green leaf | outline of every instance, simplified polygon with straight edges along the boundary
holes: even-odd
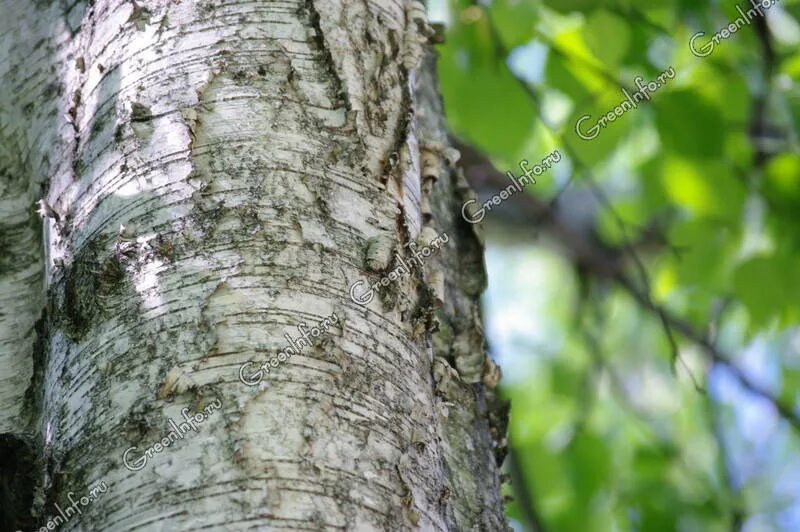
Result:
[[[603,9],[597,9],[590,14],[584,29],[584,34],[587,46],[597,58],[607,66],[615,66],[626,56],[632,40],[632,32],[627,21],[618,15]]]
[[[503,0],[493,0],[491,8],[491,16],[497,30],[501,35],[506,48],[511,49],[518,46],[526,44],[533,38],[535,26],[539,23],[539,10],[536,3],[525,1]]]
[[[635,125],[638,118],[635,111],[630,111],[624,114],[619,115],[614,112],[619,106],[623,99],[622,94],[612,90],[607,90],[595,99],[583,102],[568,119],[569,132],[565,135],[565,140],[577,157],[584,165],[591,166],[608,159],[614,153],[618,146]],[[613,122],[609,119],[613,115]]]
[[[719,106],[709,101],[689,89],[674,92],[656,93],[653,96],[656,112],[656,123],[662,144],[666,150],[672,150],[685,157],[702,159],[717,158],[722,155],[724,127],[724,123]]]
[[[728,222],[733,225],[739,223],[746,195],[746,191],[742,182],[726,164],[714,161],[695,161],[678,157],[668,157],[663,161],[662,176],[662,185],[669,197],[674,203],[693,215],[713,220]]]
[[[517,160],[536,119],[534,102],[505,64],[505,58],[497,55],[486,17],[479,11],[473,12],[480,15],[477,19],[457,24],[449,32],[446,44],[441,49],[441,59],[439,63],[439,72],[447,119],[452,130],[459,136],[489,154]]]
[[[735,292],[747,309],[755,326],[763,326],[768,324],[772,318],[778,317],[788,320],[797,320],[800,316],[800,292],[798,288],[800,280],[800,261],[792,257],[788,257],[772,255],[753,258],[741,264],[734,273],[734,288]]]
[[[571,476],[575,491],[579,499],[587,503],[600,491],[609,488],[608,483],[611,477],[611,457],[606,442],[596,435],[584,430],[576,435],[568,450],[570,458]]]
[[[784,153],[772,158],[768,163],[765,169],[764,190],[765,195],[773,202],[789,207],[800,208],[800,155],[789,153]]]

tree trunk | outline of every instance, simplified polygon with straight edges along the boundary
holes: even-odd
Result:
[[[476,299],[484,286],[482,246],[473,228],[460,219],[461,204],[470,196],[444,132],[423,7],[415,2],[320,0],[267,2],[169,1],[22,2],[3,0],[0,24],[0,431],[11,460],[0,464],[6,490],[4,519],[15,528],[39,528],[61,513],[63,530],[506,530],[495,456],[502,456],[504,416],[493,395],[499,372],[485,354]],[[43,223],[33,212],[40,197]],[[33,518],[24,511],[33,493]]]

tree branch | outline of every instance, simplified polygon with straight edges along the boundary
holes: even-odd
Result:
[[[572,262],[576,269],[586,273],[596,280],[615,283],[642,307],[658,318],[671,331],[675,331],[687,340],[698,345],[710,361],[726,367],[740,384],[751,393],[769,402],[784,419],[800,433],[800,419],[793,408],[756,383],[732,362],[732,357],[724,353],[707,337],[686,320],[677,316],[651,299],[649,292],[641,289],[632,280],[627,272],[630,252],[623,247],[610,247],[601,242],[597,235],[577,228],[567,220],[562,202],[549,203],[529,194],[518,194],[505,201],[505,209],[491,211],[498,213],[517,224],[523,223],[533,225],[553,238],[566,258]],[[487,158],[466,144],[455,142],[461,153],[460,161],[466,178],[477,191],[492,194],[509,185],[508,177],[496,170]]]

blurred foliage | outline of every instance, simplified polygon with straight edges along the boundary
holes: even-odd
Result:
[[[567,160],[526,191],[549,201],[569,187],[603,192],[592,214],[596,239],[608,248],[625,249],[643,241],[651,244],[637,256],[647,274],[639,283],[653,301],[702,333],[701,341],[673,331],[681,354],[676,361],[664,323],[616,284],[586,279],[581,271],[559,262],[557,279],[540,294],[550,327],[541,345],[515,347],[527,357],[523,371],[506,380],[504,391],[512,401],[511,444],[524,487],[516,490],[507,512],[518,527],[560,531],[800,531],[800,469],[797,427],[787,421],[787,411],[796,415],[800,380],[800,154],[796,122],[800,117],[800,0],[780,0],[767,11],[767,18],[746,23],[703,57],[691,53],[691,36],[704,31],[703,43],[750,8],[746,1],[650,0],[450,0],[446,10],[446,42],[439,47],[439,70],[447,117],[453,134],[487,154],[501,171],[516,168],[520,159],[536,160],[558,147]],[[636,91],[635,78],[652,81],[671,67],[676,74],[644,102],[604,127],[595,140],[583,140],[574,131],[577,120],[588,113],[591,125]],[[731,359],[723,362],[710,355],[703,341],[716,346]],[[744,387],[731,368],[737,368],[757,386]],[[639,278],[629,256],[631,277]]]

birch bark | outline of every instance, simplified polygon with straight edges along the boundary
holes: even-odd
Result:
[[[485,356],[476,299],[484,285],[481,240],[460,218],[459,209],[469,191],[454,164],[458,154],[447,147],[422,5],[407,0],[177,1],[3,2],[0,24],[0,249],[0,368],[0,430],[36,457],[36,525],[102,480],[109,490],[61,526],[66,530],[505,530],[495,456],[502,448],[503,414],[495,406],[496,367]],[[352,301],[348,288],[359,279],[371,284],[410,257],[412,241],[424,244],[443,232],[450,240],[420,268],[385,285],[367,306]],[[336,324],[251,387],[240,382],[239,367],[275,357],[302,323],[309,328],[334,313]],[[144,455],[190,413],[222,405],[189,432]],[[123,453],[131,447],[141,466],[135,471],[123,464]],[[31,213],[41,197],[43,222]]]

